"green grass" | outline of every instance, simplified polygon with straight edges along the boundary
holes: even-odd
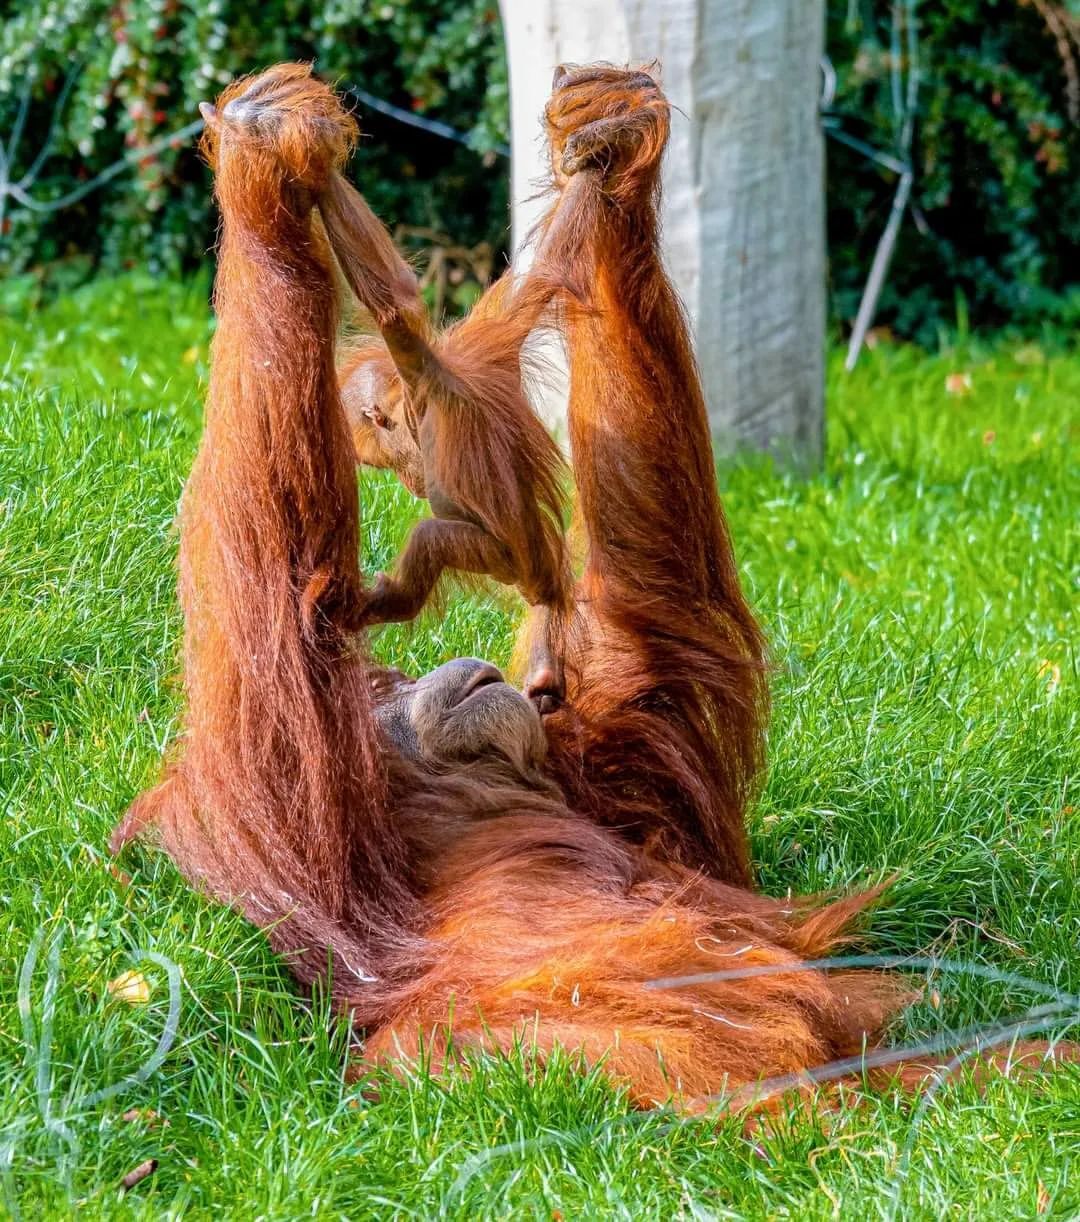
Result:
[[[161,746],[177,728],[175,657],[180,625],[173,594],[174,508],[196,443],[209,331],[204,289],[135,280],[94,286],[32,318],[0,319],[0,1194],[0,1208],[36,1215],[188,1212],[203,1217],[399,1216],[880,1217],[911,1141],[910,1167],[901,1187],[904,1217],[1074,1217],[1080,1209],[1080,1071],[1071,1068],[1029,1084],[946,1090],[913,1131],[913,1105],[889,1096],[831,1117],[794,1116],[769,1135],[745,1138],[739,1126],[634,1115],[598,1075],[580,1076],[564,1060],[538,1071],[527,1055],[479,1065],[452,1083],[386,1080],[376,1102],[343,1083],[347,1037],[319,997],[302,996],[245,923],[189,892],[166,860],[134,854],[130,887],[110,873],[104,843],[128,801],[154,775]],[[939,356],[879,347],[850,378],[832,364],[827,467],[806,483],[751,461],[724,470],[723,483],[743,571],[775,646],[775,706],[768,780],[753,816],[754,852],[767,891],[842,889],[898,875],[867,930],[870,950],[947,954],[1080,991],[1080,821],[1075,780],[1080,753],[1080,678],[1077,653],[1080,355],[968,344]],[[441,623],[385,633],[379,650],[414,669],[465,651],[505,660],[511,639],[508,612],[491,602],[456,600]],[[113,1099],[86,1105],[87,1094],[136,1070],[152,1051],[169,1007],[165,972],[143,961],[150,1002],[127,1005],[104,987],[147,947],[178,963],[183,977],[178,1040],[157,1072]],[[939,976],[940,1009],[916,1006],[901,1035],[997,1019],[1041,1000],[1021,989]],[[400,489],[375,480],[367,525],[367,564],[385,565],[414,512]],[[16,980],[36,933],[46,947],[27,996],[35,1025],[55,1009],[50,1059],[24,1046]],[[45,997],[47,951],[62,937],[54,1006]],[[158,1171],[124,1196],[119,1179],[148,1157]],[[970,372],[971,394],[947,396],[946,375]]]

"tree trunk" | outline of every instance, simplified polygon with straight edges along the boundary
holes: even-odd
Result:
[[[665,256],[693,324],[714,437],[723,452],[741,446],[764,448],[812,465],[821,457],[823,422],[824,302],[824,217],[823,144],[818,114],[819,66],[823,45],[825,0],[501,0],[510,68],[515,242],[525,235],[543,206],[534,197],[547,172],[538,126],[557,63],[660,63],[662,85],[676,108],[664,177]]]

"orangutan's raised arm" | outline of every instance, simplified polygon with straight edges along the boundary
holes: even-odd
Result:
[[[329,252],[311,217],[311,200],[350,150],[356,129],[331,92],[302,65],[283,65],[228,89],[215,108],[206,106],[208,156],[214,168],[223,227],[214,297],[217,320],[204,434],[181,509],[180,595],[184,613],[184,679],[187,709],[182,741],[160,784],[138,798],[114,836],[113,847],[152,827],[186,875],[269,930],[271,942],[303,980],[322,975],[333,951],[335,988],[344,993],[370,987],[375,945],[403,924],[412,901],[400,867],[406,853],[387,802],[387,779],[372,711],[370,666],[351,630],[367,597],[358,567],[359,519],[354,463],[334,368],[336,310]]]
[[[718,494],[707,417],[687,324],[659,255],[657,214],[660,164],[668,133],[669,105],[649,75],[608,68],[559,71],[545,116],[559,196],[551,213],[558,231],[541,235],[541,252],[555,274],[578,286],[579,297],[567,305],[565,326],[571,365],[569,431],[577,495],[576,527],[585,545],[585,571],[578,589],[578,615],[567,657],[568,697],[598,744],[618,742],[622,768],[608,767],[601,750],[588,767],[591,780],[613,788],[608,817],[626,820],[628,807],[642,809],[641,838],[658,837],[690,863],[736,883],[750,880],[742,814],[761,761],[766,698],[762,637],[743,595]]]
[[[562,75],[545,114],[559,194],[551,215],[559,234],[543,233],[540,249],[582,291],[584,302],[569,307],[568,334],[571,362],[570,437],[577,485],[579,516],[588,541],[586,586],[609,606],[622,596],[669,629],[672,611],[706,608],[732,618],[737,636],[756,637],[742,597],[717,490],[708,421],[691,341],[681,306],[660,259],[657,213],[660,164],[668,133],[669,105],[647,74],[592,68]],[[564,199],[574,193],[573,215],[568,215]]]

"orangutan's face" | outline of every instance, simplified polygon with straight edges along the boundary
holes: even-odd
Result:
[[[359,350],[341,384],[341,397],[352,436],[357,459],[361,465],[392,470],[413,495],[422,498],[427,496],[424,466],[421,451],[409,425],[407,393],[384,347],[374,343]]]
[[[457,658],[414,681],[395,671],[382,671],[376,682],[376,714],[387,737],[404,755],[437,763],[459,762],[502,756],[523,773],[537,769],[546,754],[546,740],[538,712],[530,701],[506,681],[500,671],[491,664],[471,658]]]

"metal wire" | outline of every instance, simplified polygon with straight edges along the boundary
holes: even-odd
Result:
[[[5,149],[0,145],[0,218],[2,218],[5,198],[10,198],[27,210],[39,214],[53,213],[74,205],[137,163],[168,148],[183,144],[202,131],[204,124],[200,118],[127,153],[84,183],[53,199],[41,199],[30,193],[51,153],[59,121],[81,67],[77,64],[68,75],[60,92],[46,138],[28,170],[16,181],[11,181],[10,173],[25,124],[30,95],[29,82],[21,97],[19,109]],[[357,86],[345,86],[343,91],[371,109],[402,123],[476,150],[469,135],[447,123],[410,112]],[[490,151],[508,157],[511,149],[503,142],[492,146]]]
[[[799,1074],[784,1074],[759,1082],[750,1098],[757,1104],[800,1086],[819,1085],[911,1059],[961,1049],[941,1067],[939,1078],[928,1083],[911,1118],[903,1150],[890,1185],[885,1216],[891,1220],[897,1216],[920,1125],[952,1072],[968,1059],[1035,1034],[1063,1030],[1080,1022],[1080,996],[1041,981],[986,965],[935,956],[863,955],[829,957],[793,964],[759,965],[653,980],[642,986],[648,989],[663,989],[772,975],[857,968],[904,969],[957,974],[1000,983],[1040,995],[1049,1000],[1010,1018],[950,1031],[917,1043],[866,1051],[859,1056],[841,1059]],[[481,1150],[462,1161],[448,1200],[456,1204],[470,1183],[482,1170],[505,1156],[594,1139],[599,1133],[649,1122],[654,1114],[635,1112],[575,1130],[554,1131]],[[670,1112],[670,1122],[659,1129],[663,1134],[678,1126],[695,1123],[695,1119]],[[716,1114],[723,1114],[728,1100],[725,1096],[716,1096]]]

